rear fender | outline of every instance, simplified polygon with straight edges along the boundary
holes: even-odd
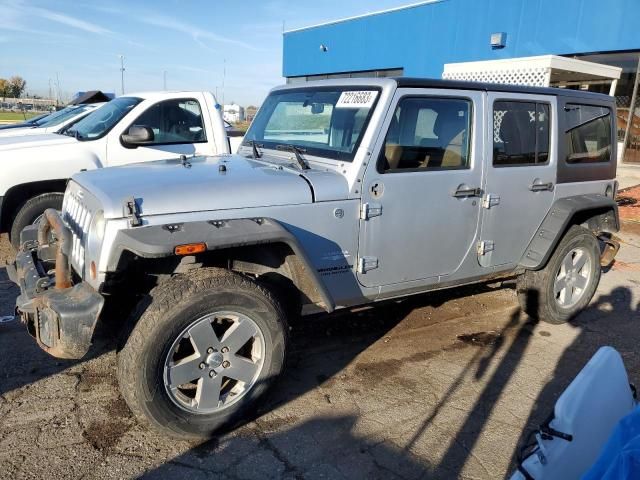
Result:
[[[544,267],[564,234],[572,224],[583,225],[591,230],[597,235],[604,232],[613,233],[619,231],[619,221],[617,204],[613,198],[598,194],[588,194],[586,195],[572,196],[558,199],[553,205],[533,238],[520,262],[520,266],[530,270],[536,270]]]

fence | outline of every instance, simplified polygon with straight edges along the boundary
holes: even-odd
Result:
[[[5,110],[24,111],[48,111],[55,107],[56,103],[55,99],[41,98],[18,98],[0,97],[0,109]]]

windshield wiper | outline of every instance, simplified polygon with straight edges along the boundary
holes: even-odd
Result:
[[[262,156],[258,149],[258,145],[256,141],[257,140],[251,140],[250,142],[252,149],[252,156],[254,160],[261,158]]]
[[[303,157],[302,154],[306,152],[306,150],[300,147],[293,145],[287,144],[289,145],[277,145],[275,149],[282,151],[288,151],[294,153],[297,162],[300,168],[304,170],[310,169],[309,165]]]

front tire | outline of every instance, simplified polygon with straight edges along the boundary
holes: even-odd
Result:
[[[25,227],[34,224],[44,213],[45,209],[52,208],[58,211],[62,209],[64,194],[56,192],[48,192],[28,199],[19,209],[12,223],[10,231],[10,240],[16,251],[20,245],[20,234]]]
[[[554,324],[561,324],[566,322],[589,304],[598,286],[601,274],[600,259],[600,247],[597,239],[591,231],[575,224],[569,228],[544,268],[537,271],[527,271],[518,278],[517,285],[518,296],[522,308],[530,317]]]
[[[118,378],[122,395],[132,411],[140,421],[174,437],[193,439],[209,437],[218,430],[235,426],[253,410],[283,370],[287,341],[286,318],[280,305],[270,292],[249,279],[221,269],[205,268],[187,274],[177,275],[154,290],[118,356]]]

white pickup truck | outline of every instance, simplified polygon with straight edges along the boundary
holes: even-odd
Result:
[[[140,162],[173,158],[183,155],[212,155],[230,152],[230,146],[218,103],[210,92],[151,92],[122,96],[105,104],[60,134],[50,134],[0,138],[0,232],[8,232],[15,247],[18,243],[20,230],[38,220],[46,208],[60,209],[68,177],[80,171]]]

